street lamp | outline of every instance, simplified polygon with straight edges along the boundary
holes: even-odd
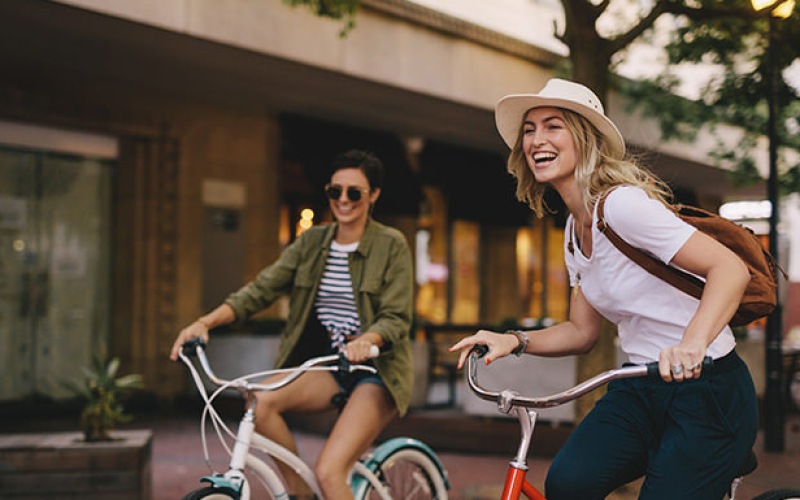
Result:
[[[777,146],[776,121],[778,116],[777,103],[777,92],[778,76],[776,71],[774,41],[775,23],[776,17],[785,18],[790,15],[794,6],[794,0],[750,0],[756,12],[766,12],[768,21],[767,72],[768,93],[767,91],[768,106],[769,174],[767,186],[767,192],[771,207],[769,222],[769,251],[777,260],[779,255],[778,234],[777,228],[779,219],[779,195],[777,165]],[[764,442],[766,451],[780,452],[784,451],[784,416],[782,383],[782,304],[778,293],[778,301],[775,309],[767,319],[765,360],[766,368],[766,386],[764,398]]]

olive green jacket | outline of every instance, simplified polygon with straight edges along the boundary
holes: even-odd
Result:
[[[394,399],[400,415],[405,414],[410,400],[413,378],[410,338],[410,330],[413,306],[413,265],[410,251],[404,235],[397,230],[370,219],[361,238],[357,249],[348,256],[355,301],[362,332],[377,332],[391,348],[374,360],[375,366]],[[229,296],[225,302],[235,310],[237,322],[243,322],[251,315],[267,307],[282,295],[290,295],[287,323],[283,331],[276,366],[283,366],[297,346],[313,307],[332,241],[336,234],[337,222],[329,225],[312,227],[285,249],[276,262],[262,270],[254,280]]]

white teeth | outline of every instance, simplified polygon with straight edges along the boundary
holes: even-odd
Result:
[[[555,159],[557,155],[553,153],[537,153],[533,155],[534,161],[537,162],[550,161]]]

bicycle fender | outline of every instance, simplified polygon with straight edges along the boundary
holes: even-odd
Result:
[[[212,476],[205,476],[200,479],[200,482],[207,482],[212,486],[216,488],[224,488],[228,489],[236,495],[236,499],[241,497],[241,485],[237,486],[231,481],[226,477],[220,474],[216,474]]]
[[[363,462],[366,467],[374,473],[379,469],[380,465],[390,454],[399,449],[409,448],[419,450],[429,457],[436,466],[444,480],[445,485],[448,490],[450,489],[449,478],[447,472],[436,453],[425,443],[414,438],[408,437],[397,437],[385,441],[375,448]]]

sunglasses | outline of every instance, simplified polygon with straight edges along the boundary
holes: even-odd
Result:
[[[371,190],[367,188],[361,188],[353,186],[347,187],[346,190],[340,185],[335,185],[327,184],[324,189],[325,193],[330,200],[339,200],[343,192],[344,191],[348,200],[352,202],[357,202],[361,200],[362,196],[368,194]]]

